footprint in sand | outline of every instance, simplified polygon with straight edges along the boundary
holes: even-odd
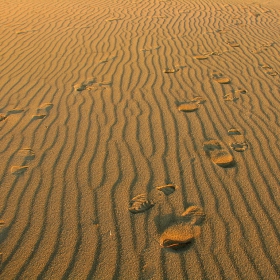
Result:
[[[240,97],[242,95],[247,94],[248,91],[245,89],[240,89],[240,88],[236,90],[233,90],[229,93],[224,95],[223,98],[226,101],[232,101],[236,102]]]
[[[0,114],[0,122],[3,121],[8,118],[9,115],[18,114],[23,112],[25,110],[21,108],[15,108],[13,109],[6,112],[8,113],[4,114]]]
[[[212,162],[221,167],[230,167],[234,165],[235,163],[235,161],[233,157],[229,151],[227,149],[220,141],[216,140],[210,140],[205,142],[204,142],[203,146],[204,150],[209,158],[213,161]]]
[[[203,60],[208,59],[208,56],[204,55],[197,55],[193,56],[193,58],[199,60]]]
[[[234,91],[236,94],[246,94],[249,92],[245,89],[238,89]]]
[[[230,78],[227,77],[220,73],[221,74],[212,74],[212,79],[218,83],[221,84],[229,84],[231,82]]]
[[[232,142],[228,145],[230,145],[231,149],[237,152],[243,152],[248,149],[249,146],[245,138],[242,134],[238,129],[233,128],[228,130],[228,135],[232,137]]]
[[[156,46],[158,47],[153,47],[142,49],[140,50],[143,51],[145,54],[147,52],[152,53],[153,50],[157,50],[161,48],[161,46]]]
[[[232,48],[240,47],[240,44],[239,44],[234,41],[232,41],[228,40],[227,42],[226,40],[226,44],[230,45],[228,46],[234,47]]]
[[[156,189],[164,193],[164,194],[168,196],[169,195],[173,193],[173,192],[179,187],[173,184],[168,184],[166,185],[156,187]]]
[[[159,186],[155,188],[155,192],[154,190],[152,191],[148,194],[140,194],[131,199],[130,203],[129,204],[129,211],[134,214],[141,213],[146,211],[153,207],[158,202],[160,198],[158,195],[158,191],[162,192],[163,193],[167,196],[173,193],[173,192],[179,187],[173,184],[166,184],[168,185]]]
[[[177,107],[179,111],[186,112],[192,112],[197,110],[200,106],[200,104],[203,104],[206,100],[204,98],[200,97],[196,97],[191,100],[191,101],[183,103],[182,103]]]
[[[18,114],[24,112],[24,109],[20,108],[15,108],[11,110],[10,109],[7,113],[7,117],[9,115],[15,114]]]
[[[28,166],[12,166],[11,171],[12,174],[17,175],[23,174],[28,168]]]
[[[12,166],[11,169],[11,173],[15,175],[19,175],[24,173],[29,168],[27,164],[29,164],[27,163],[35,158],[35,154],[33,150],[30,148],[24,148],[20,150],[19,151],[15,156],[15,160],[17,163],[17,165]]]
[[[151,208],[155,205],[155,202],[152,200],[148,198],[147,194],[140,194],[136,196],[130,201],[129,211],[134,214],[141,213],[146,211]]]
[[[233,95],[235,94],[232,93],[228,93],[227,95],[226,93],[223,97],[224,101],[231,101],[236,102],[239,98]]]
[[[112,81],[107,81],[97,82],[96,78],[92,78],[86,82],[75,84],[74,87],[75,90],[78,91],[90,90],[95,89],[99,87],[111,86],[112,85]]]
[[[177,72],[180,70],[177,68],[166,68],[163,72],[168,74]]]
[[[176,250],[184,248],[196,238],[200,235],[201,229],[200,225],[204,221],[205,217],[205,213],[200,207],[196,206],[191,206],[184,211],[180,218],[164,230],[160,237],[160,246],[164,248],[168,248]]]
[[[259,66],[263,69],[264,69],[264,72],[268,75],[272,76],[276,76],[279,75],[279,72],[275,71],[272,67],[266,64],[263,64]]]
[[[51,103],[43,103],[42,106],[41,104],[37,110],[37,113],[36,114],[32,116],[32,120],[43,119],[48,115],[50,110],[53,108],[53,104]]]

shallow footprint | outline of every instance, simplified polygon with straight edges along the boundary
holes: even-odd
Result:
[[[175,68],[174,69],[170,69],[168,68],[166,69],[162,72],[167,73],[174,73],[180,70]]]
[[[53,103],[43,103],[42,106],[41,104],[37,110],[38,111],[42,111],[42,110],[47,112],[51,110],[53,107],[54,106]]]
[[[25,148],[21,149],[18,153],[18,157],[22,158],[24,161],[29,160],[33,160],[35,158],[35,154],[33,150],[30,148]]]
[[[203,60],[208,59],[208,56],[204,55],[196,55],[192,57],[198,60]]]
[[[86,89],[87,85],[83,83],[78,83],[80,84],[75,84],[74,87],[75,90],[78,91],[82,91]]]
[[[231,143],[230,146],[233,150],[238,152],[242,152],[248,149],[248,143],[246,142],[234,142],[236,143]]]
[[[231,82],[230,78],[223,76],[223,74],[213,74],[212,76],[213,80],[220,84],[227,84]]]
[[[169,195],[173,193],[173,192],[179,187],[173,184],[168,184],[166,185],[156,187],[156,189],[164,193],[164,194],[168,196]]]
[[[190,224],[194,225],[198,225],[202,223],[205,219],[205,213],[203,209],[197,206],[190,206],[183,212],[181,216],[185,218],[186,218],[187,222],[188,220]]]
[[[234,159],[230,152],[226,149],[222,143],[217,140],[208,140],[210,141],[206,141],[203,145],[204,150],[208,156],[212,161],[212,162],[221,167],[229,167],[234,165],[235,163]]]
[[[148,199],[148,198],[146,194],[140,194],[136,196],[130,201],[129,211],[134,214],[141,213],[146,211],[154,206],[155,204],[153,201],[153,200]]]
[[[228,135],[233,136],[233,139],[231,139],[231,143],[229,144],[232,150],[236,151],[237,152],[242,152],[248,149],[249,146],[245,138],[240,131],[234,128],[228,130]]]
[[[8,115],[16,114],[21,113],[25,110],[21,108],[15,108],[13,109],[8,111],[7,114]]]
[[[199,107],[199,103],[195,102],[186,102],[188,103],[183,103],[181,104],[177,107],[179,111],[186,112],[191,112],[196,111]]]
[[[23,174],[28,168],[28,166],[12,166],[11,171],[12,174],[17,175]]]
[[[46,116],[46,114],[37,114],[32,116],[32,120],[44,119]]]

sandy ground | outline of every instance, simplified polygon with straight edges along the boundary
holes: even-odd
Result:
[[[147,0],[110,0],[106,1],[2,0],[0,14],[0,149],[1,158],[0,179],[0,241],[1,279],[255,279],[279,279],[280,267],[279,251],[280,159],[279,135],[280,95],[280,9],[278,1]]]

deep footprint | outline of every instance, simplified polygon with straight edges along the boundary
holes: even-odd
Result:
[[[185,210],[181,216],[181,219],[170,226],[164,230],[160,237],[160,246],[164,248],[168,248],[176,250],[184,248],[196,238],[200,235],[201,229],[199,225],[204,221],[205,217],[205,213],[200,207],[196,206],[191,206]]]
[[[205,142],[203,146],[204,150],[209,158],[213,161],[212,162],[221,167],[230,167],[234,165],[235,163],[234,159],[230,152],[226,149],[222,143],[217,140],[210,140],[206,142]]]
[[[164,248],[170,248],[175,250],[180,249],[185,247],[191,242],[199,235],[199,232],[198,227],[194,227],[193,225],[186,223],[179,222],[170,226],[164,231],[160,237],[160,246]]]

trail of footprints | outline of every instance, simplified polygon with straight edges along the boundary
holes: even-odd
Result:
[[[30,148],[24,148],[20,150],[19,151],[16,156],[16,160],[17,164],[11,167],[11,173],[15,175],[19,175],[24,173],[28,168],[28,163],[35,158],[35,154],[33,150]]]
[[[29,147],[25,147],[25,148],[20,149],[16,155],[15,156],[15,162],[12,166],[10,170],[12,175],[20,175],[24,173],[28,170],[29,166],[28,163],[35,158],[35,154],[33,150]],[[43,119],[48,116],[50,111],[53,107],[53,103],[42,103],[37,109],[35,114],[31,116],[31,121],[35,120],[39,120]],[[11,110],[10,110],[5,114],[0,114],[0,122],[5,121],[12,115],[17,114],[23,113],[25,110],[21,108],[16,108]]]
[[[164,248],[168,248],[176,250],[185,247],[200,235],[201,225],[205,218],[205,213],[199,206],[190,206],[179,216],[161,232],[159,239],[160,246]],[[236,164],[234,157],[231,151],[236,152],[243,152],[247,150],[249,146],[247,141],[242,133],[237,128],[230,128],[227,132],[229,139],[229,149],[222,141],[215,139],[206,140],[203,144],[203,148],[207,157],[216,165],[223,168],[229,168],[235,166]],[[160,202],[156,197],[152,197],[148,194],[140,194],[131,199],[128,210],[132,213],[135,214],[146,212]],[[198,110],[202,104],[207,101],[201,96],[197,96],[190,100],[177,104],[177,109],[181,112],[190,113]],[[224,101],[237,101],[241,95],[247,94],[247,90],[243,88],[238,88],[223,96]],[[211,77],[214,82],[221,85],[226,85],[231,83],[231,79],[221,73],[214,72]],[[175,185],[171,184],[157,187],[156,190],[161,192],[168,196],[172,194],[178,187]],[[222,55],[218,52],[211,52],[193,56],[194,59],[199,60],[205,60],[212,55]],[[168,68],[163,71],[168,74],[178,72],[179,68]],[[240,47],[240,45],[234,41],[228,41],[226,42],[230,47],[235,48]]]

